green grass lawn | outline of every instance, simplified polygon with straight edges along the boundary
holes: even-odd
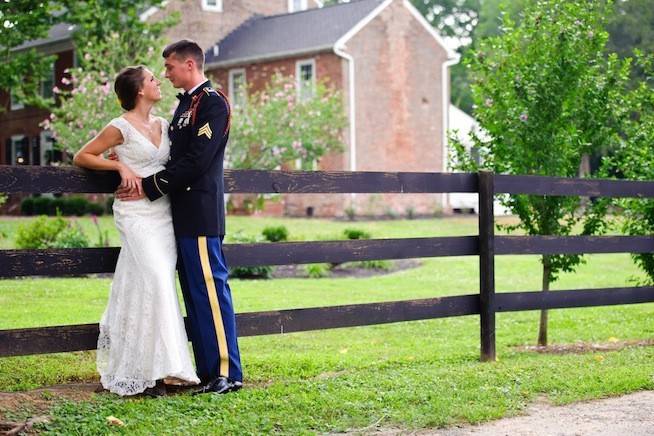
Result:
[[[654,347],[628,347],[618,351],[575,354],[540,354],[518,350],[517,346],[534,344],[537,333],[538,311],[497,314],[498,363],[479,363],[479,320],[473,316],[281,335],[242,338],[240,342],[247,387],[238,393],[219,397],[182,395],[157,399],[122,399],[110,394],[95,395],[90,401],[58,403],[50,412],[55,420],[40,429],[62,434],[128,433],[133,434],[190,434],[313,433],[349,431],[371,431],[381,428],[422,429],[464,422],[477,422],[520,413],[528,403],[543,394],[557,404],[654,388]],[[418,268],[366,279],[279,279],[263,281],[232,280],[231,284],[237,312],[386,301],[474,293],[478,290],[478,261],[476,257],[424,259]],[[1,329],[97,322],[105,306],[110,279],[95,278],[35,279],[0,280]],[[654,338],[654,303],[628,306],[559,310],[550,311],[550,343],[596,342],[600,343]],[[267,225],[285,223],[294,239],[336,239],[345,227],[363,228],[378,238],[476,234],[476,219],[471,217],[411,221],[337,222],[323,220],[228,218],[229,233],[241,229],[253,235]],[[93,351],[0,359],[0,391],[18,391],[60,383],[97,380]],[[633,278],[642,277],[627,254],[591,255],[575,274],[563,274],[553,287],[559,289],[629,286]],[[539,260],[534,256],[506,256],[496,259],[496,286],[499,291],[537,290],[541,281]],[[111,414],[126,422],[125,428],[108,427],[104,419]],[[15,229],[16,220],[0,220],[0,231]],[[11,415],[17,419],[30,415],[28,407]],[[111,226],[110,218],[102,218],[102,226]],[[117,245],[117,235],[112,233],[112,243]]]

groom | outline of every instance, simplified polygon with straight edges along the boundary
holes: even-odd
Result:
[[[224,94],[213,89],[203,73],[204,57],[202,49],[193,41],[181,40],[167,46],[163,52],[166,71],[165,75],[175,88],[183,88],[186,92],[178,95],[180,101],[170,125],[171,153],[165,169],[142,180],[141,195],[120,191],[116,195],[122,200],[146,198],[153,201],[164,195],[169,195],[178,250],[178,271],[189,322],[190,335],[193,346],[198,374],[203,384],[198,393],[211,392],[222,394],[240,389],[242,385],[242,373],[237,339],[236,324],[230,289],[227,283],[228,271],[222,248],[225,231],[223,161],[230,128],[230,106]]]

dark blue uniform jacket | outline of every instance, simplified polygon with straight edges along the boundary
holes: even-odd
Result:
[[[196,89],[191,95],[183,94],[179,95],[180,101],[174,115],[168,132],[171,140],[170,157],[165,169],[142,180],[144,192],[151,201],[167,194],[170,196],[175,233],[177,237],[220,236],[225,235],[224,189],[223,164],[225,150],[229,135],[230,107],[227,98],[221,93],[212,89],[209,80]]]

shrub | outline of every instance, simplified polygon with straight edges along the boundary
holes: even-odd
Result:
[[[104,214],[104,208],[102,205],[90,202],[83,197],[70,197],[66,198],[62,197],[52,199],[48,197],[28,197],[23,200],[21,204],[21,211],[23,215],[44,215],[53,216],[59,214],[66,216],[81,216],[87,214],[91,214],[100,215]]]
[[[89,241],[78,223],[69,222],[68,224],[57,236],[54,243],[54,248],[85,248],[90,246]]]
[[[24,215],[30,216],[34,214],[34,198],[32,197],[28,197],[21,201],[21,214]]]
[[[53,206],[53,203],[51,199],[46,197],[35,197],[33,200],[33,215],[51,215],[49,216],[55,215],[56,211]]]
[[[389,270],[391,269],[391,262],[387,260],[367,260],[365,261],[357,262],[355,266],[366,269]]]
[[[348,220],[353,221],[355,220],[356,216],[356,210],[353,206],[349,206],[344,209],[344,212]]]
[[[101,204],[89,202],[86,206],[86,212],[87,214],[100,216],[104,214],[105,212],[105,208]]]
[[[305,265],[305,270],[307,274],[310,278],[320,278],[325,277],[329,275],[330,265],[323,263],[317,263],[315,264],[309,264]]]
[[[371,235],[367,232],[363,230],[359,229],[345,229],[344,231],[344,235],[345,235],[347,239],[355,240],[360,239],[370,239]]]
[[[266,265],[262,266],[242,266],[229,268],[229,274],[231,278],[250,279],[260,278],[261,279],[267,279],[271,277],[273,269],[271,266]],[[261,242],[260,238],[253,236],[247,235],[240,231],[239,231],[228,236],[229,241],[235,243],[254,243]]]
[[[286,241],[288,238],[288,231],[286,227],[282,225],[278,226],[268,226],[263,229],[262,234],[268,242],[275,242]]]
[[[87,208],[89,203],[85,198],[79,197],[71,197],[63,200],[62,205],[63,209],[62,213],[65,215],[69,215],[82,216],[87,212]]]
[[[88,240],[81,229],[78,224],[70,223],[60,216],[53,218],[49,218],[45,216],[40,216],[35,220],[27,224],[21,224],[17,230],[16,243],[17,248],[30,249],[69,248],[81,248],[89,246]]]

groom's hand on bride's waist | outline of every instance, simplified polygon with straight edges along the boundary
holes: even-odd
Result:
[[[131,201],[138,200],[146,198],[143,190],[141,184],[141,180],[140,178],[136,180],[140,188],[138,190],[136,189],[125,187],[120,187],[116,190],[114,194],[116,198],[122,201]]]

